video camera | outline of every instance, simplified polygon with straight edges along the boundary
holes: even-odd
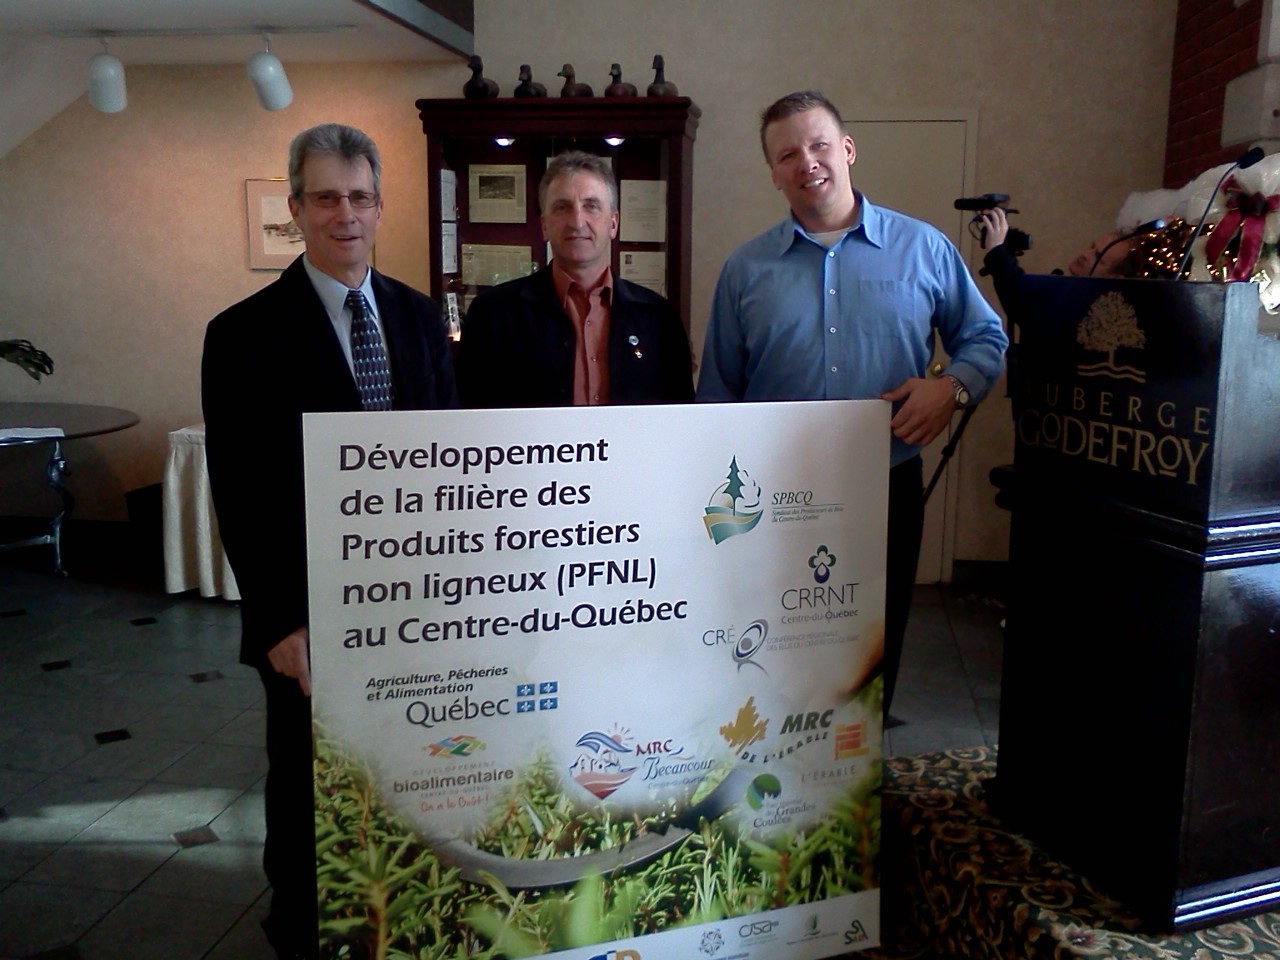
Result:
[[[998,207],[1004,210],[1006,215],[1020,212],[1008,207],[1009,195],[997,193],[988,193],[977,197],[961,198],[954,200],[954,206],[957,211],[978,211],[970,222],[969,232],[986,248],[986,227],[975,227],[981,223],[981,212]],[[1031,235],[1011,226],[1002,245],[1016,256],[1020,256],[1031,247]]]

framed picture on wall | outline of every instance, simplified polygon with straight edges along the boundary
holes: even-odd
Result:
[[[289,183],[283,179],[249,179],[245,181],[250,268],[257,270],[283,270],[305,249],[305,242],[288,209]]]

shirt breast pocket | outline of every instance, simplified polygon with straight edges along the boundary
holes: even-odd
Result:
[[[871,335],[895,337],[925,335],[930,328],[932,315],[932,300],[922,285],[907,279],[859,279],[852,284],[853,298],[852,309],[845,314],[856,318],[862,326],[866,327]]]

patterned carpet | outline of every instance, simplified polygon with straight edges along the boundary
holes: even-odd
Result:
[[[983,783],[995,775],[995,749],[976,748],[886,759],[883,807],[883,948],[856,955],[877,960],[917,960],[950,957],[981,958],[1046,958],[1105,957],[1166,960],[1208,960],[1245,957],[1280,960],[1280,913],[1271,913],[1179,935],[1143,935],[1139,918],[1026,840],[1006,830],[988,810]]]

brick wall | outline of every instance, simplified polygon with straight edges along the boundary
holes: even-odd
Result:
[[[1238,8],[1233,0],[1179,0],[1172,70],[1164,179],[1165,187],[1178,188],[1207,169],[1235,159],[1245,148],[1246,144],[1220,146],[1224,93],[1228,82],[1256,67],[1263,0],[1245,0]]]

